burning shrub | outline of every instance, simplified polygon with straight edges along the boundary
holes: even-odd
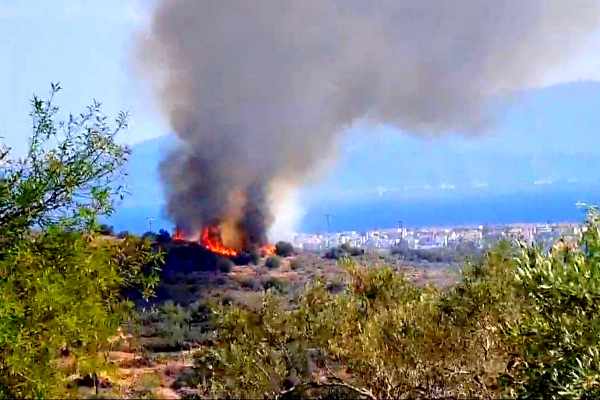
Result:
[[[280,267],[281,261],[280,257],[276,255],[273,255],[266,260],[265,265],[267,268],[272,269],[276,269]]]
[[[282,257],[288,257],[292,255],[293,255],[294,249],[292,245],[288,242],[283,241],[279,241],[275,246],[275,254]]]

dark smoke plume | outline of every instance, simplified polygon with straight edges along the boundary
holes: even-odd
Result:
[[[249,241],[263,241],[270,220],[267,200],[276,183],[299,184],[330,156],[339,135],[358,119],[393,125],[410,134],[433,136],[451,132],[475,136],[493,126],[498,110],[498,99],[540,81],[544,74],[568,58],[598,25],[599,7],[595,0],[183,0],[158,2],[148,31],[138,38],[135,62],[171,127],[184,144],[175,152],[166,156],[161,166],[162,180],[167,192],[167,214],[177,223],[190,229],[213,224],[229,225],[229,242],[243,247]]]

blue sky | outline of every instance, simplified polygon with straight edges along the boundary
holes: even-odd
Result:
[[[110,116],[115,116],[120,109],[130,110],[133,118],[130,130],[118,139],[122,142],[132,144],[165,134],[167,129],[127,72],[127,57],[134,33],[147,24],[149,0],[0,0],[0,113],[0,134],[16,154],[22,152],[26,146],[30,123],[28,116],[29,101],[33,93],[43,95],[47,93],[50,82],[59,81],[64,89],[59,99],[59,105],[67,111],[80,112],[94,97],[103,103],[105,112]],[[582,80],[600,80],[600,53],[594,50],[600,48],[600,32],[591,38],[584,52],[559,66],[545,77],[541,86],[550,86],[558,83]],[[574,98],[573,108],[585,107]],[[595,137],[598,132],[589,132]]]
[[[0,0],[0,91],[0,133],[15,153],[21,152],[26,145],[30,132],[29,101],[33,93],[41,96],[48,92],[50,82],[59,81],[64,89],[56,103],[67,111],[80,112],[95,98],[102,102],[105,113],[113,118],[120,109],[129,110],[132,114],[131,129],[118,139],[123,142],[133,143],[164,134],[165,130],[153,113],[147,110],[148,104],[144,101],[127,72],[127,56],[134,32],[144,24],[145,15],[139,1],[100,0],[74,1],[70,0]]]

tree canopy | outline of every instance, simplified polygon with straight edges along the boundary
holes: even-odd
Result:
[[[127,128],[127,113],[119,113],[114,130],[101,110],[101,104],[96,101],[78,116],[71,115],[65,120],[59,119],[59,108],[53,102],[61,89],[58,84],[52,84],[49,99],[32,98],[33,129],[26,156],[13,158],[5,145],[0,153],[0,310],[0,397],[19,398],[66,396],[67,377],[72,374],[97,373],[102,367],[101,353],[126,317],[132,306],[120,294],[134,287],[151,296],[161,255],[152,250],[149,242],[133,238],[119,240],[101,239],[98,218],[108,216],[114,211],[115,202],[125,194],[124,187],[117,185],[130,150],[116,143],[114,138],[118,132]]]

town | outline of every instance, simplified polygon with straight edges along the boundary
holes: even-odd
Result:
[[[522,223],[520,224],[488,225],[481,225],[474,227],[438,228],[434,227],[418,228],[406,228],[399,224],[398,228],[388,229],[376,229],[364,232],[351,231],[339,232],[328,234],[299,234],[295,235],[293,244],[300,249],[314,251],[319,251],[344,244],[354,247],[369,250],[387,250],[399,247],[404,247],[410,249],[428,249],[448,247],[455,247],[462,244],[469,244],[478,249],[485,249],[502,239],[518,239],[530,244],[536,243],[546,246],[562,238],[566,243],[574,243],[583,228],[580,224],[570,223],[538,223],[530,224]]]

